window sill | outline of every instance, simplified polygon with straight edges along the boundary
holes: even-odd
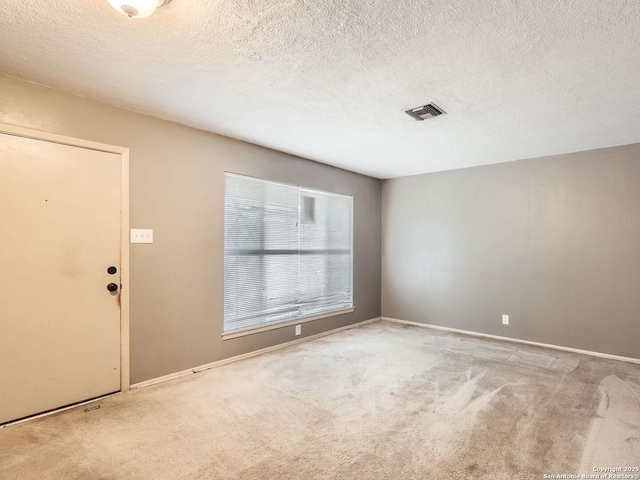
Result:
[[[262,327],[251,327],[246,329],[227,332],[222,334],[222,340],[228,340],[244,336],[251,335],[275,329],[277,329],[309,322],[330,317],[346,314],[355,311],[355,307],[351,307],[349,308],[323,313],[319,315],[301,318],[285,322],[266,325]]]

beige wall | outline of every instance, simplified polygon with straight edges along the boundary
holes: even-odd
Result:
[[[33,129],[131,148],[131,228],[154,228],[154,245],[131,245],[131,378],[134,383],[295,339],[293,326],[222,342],[223,284],[223,203],[224,171],[228,171],[354,195],[354,296],[356,311],[350,314],[302,324],[303,337],[380,316],[380,253],[381,181],[282,153],[154,118],[39,86],[0,76],[0,122]]]
[[[382,308],[384,316],[600,352],[640,358],[640,168],[640,144],[389,180],[383,183],[383,291]],[[501,326],[502,313],[511,314],[511,326]]]

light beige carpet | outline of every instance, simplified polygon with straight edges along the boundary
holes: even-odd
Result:
[[[0,479],[126,480],[238,479],[542,479],[544,474],[593,474],[593,467],[620,467],[640,465],[640,366],[636,365],[446,333],[385,322],[378,322],[153,387],[101,401],[101,409],[86,413],[82,407],[30,422],[0,429]]]

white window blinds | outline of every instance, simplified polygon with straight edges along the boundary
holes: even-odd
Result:
[[[317,191],[226,173],[225,185],[224,322],[224,331],[229,332],[312,316],[352,306],[352,197]]]

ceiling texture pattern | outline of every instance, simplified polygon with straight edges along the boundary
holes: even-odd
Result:
[[[640,3],[636,0],[284,0],[174,0],[147,19],[133,20],[119,14],[104,0],[4,0],[0,2],[0,72],[12,76],[380,178],[387,178],[640,142]],[[448,113],[420,123],[410,118],[404,111],[431,102]]]

